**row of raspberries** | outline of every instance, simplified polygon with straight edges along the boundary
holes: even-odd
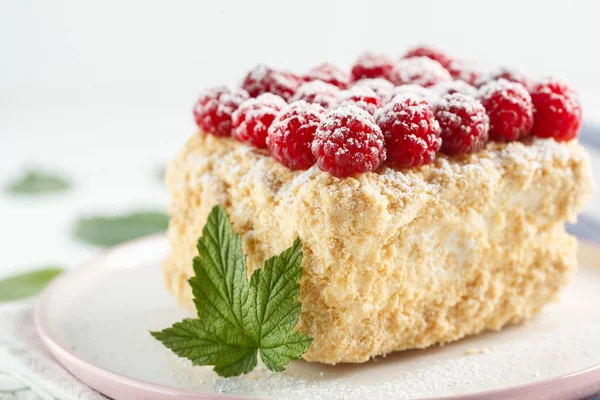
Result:
[[[220,87],[204,91],[193,110],[197,124],[205,132],[218,136],[230,136],[259,148],[268,148],[275,159],[291,169],[307,169],[316,163],[319,168],[337,177],[345,177],[374,170],[383,163],[399,168],[414,167],[433,162],[438,151],[453,155],[474,152],[484,147],[487,141],[515,141],[530,135],[564,141],[575,139],[581,123],[581,109],[576,94],[567,86],[554,78],[533,82],[523,74],[503,68],[485,74],[432,48],[419,47],[409,51],[397,63],[384,56],[363,54],[349,72],[327,63],[317,66],[303,76],[259,66],[247,74],[240,88]]]

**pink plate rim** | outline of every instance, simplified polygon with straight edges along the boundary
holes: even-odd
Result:
[[[34,309],[34,324],[43,343],[63,367],[87,385],[99,392],[116,399],[133,399],[156,400],[168,398],[179,399],[202,400],[214,399],[221,400],[237,400],[248,398],[233,395],[206,393],[164,386],[140,380],[106,370],[78,357],[75,353],[61,343],[50,331],[43,318],[46,303],[61,287],[69,279],[92,268],[114,250],[131,247],[136,247],[143,243],[164,240],[165,234],[155,234],[123,243],[105,250],[88,262],[63,274],[54,280],[44,289]],[[541,381],[512,387],[469,394],[438,398],[429,398],[423,400],[520,400],[536,398],[555,398],[579,400],[600,392],[600,363],[582,370]]]

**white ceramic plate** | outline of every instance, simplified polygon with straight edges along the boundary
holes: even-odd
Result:
[[[243,377],[224,379],[213,373],[211,367],[192,367],[189,362],[178,358],[149,335],[148,330],[159,330],[190,315],[177,307],[161,283],[160,263],[169,249],[164,236],[153,236],[126,244],[110,250],[96,260],[57,279],[44,291],[36,312],[36,325],[44,342],[66,368],[89,385],[115,399],[187,399],[230,398],[234,396],[311,399],[356,398],[392,398],[409,399],[432,398],[479,399],[580,399],[600,390],[600,250],[583,243],[580,252],[581,268],[559,303],[547,306],[539,316],[527,324],[470,338],[442,347],[435,347],[425,350],[401,352],[363,364],[330,366],[299,361],[291,363],[285,372],[275,375],[262,367]]]

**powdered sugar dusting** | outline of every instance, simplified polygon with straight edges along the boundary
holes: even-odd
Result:
[[[320,123],[326,114],[325,110],[321,105],[317,104],[309,103],[303,100],[301,100],[290,103],[288,107],[281,112],[270,127],[270,131],[280,130],[285,138],[292,132],[287,127],[287,125],[292,118],[298,121],[300,125],[304,126],[305,128],[312,127],[316,128]]]
[[[480,65],[471,61],[459,60],[453,59],[447,67],[449,71],[453,78],[464,81],[472,85],[476,85],[480,77],[487,72],[487,69]]]
[[[234,121],[236,116],[243,112],[247,120],[252,119],[259,118],[263,115],[273,113],[274,111],[278,111],[284,108],[288,104],[281,97],[270,93],[264,93],[255,98],[249,99],[244,102],[242,109],[234,113]]]
[[[317,129],[312,146],[312,152],[316,157],[319,168],[337,177],[345,177],[359,173],[371,172],[385,159],[385,153],[382,133],[371,115],[354,104],[337,108],[329,112]]]
[[[242,83],[242,86],[253,98],[265,92],[273,93],[282,97],[287,100],[292,96],[302,81],[295,75],[286,71],[278,71],[261,64],[257,66],[249,72]]]
[[[351,78],[349,72],[333,64],[329,63],[323,63],[313,68],[306,74],[306,78],[313,80],[320,80],[334,85],[340,88],[345,88],[349,85]]]
[[[382,78],[364,78],[366,79],[361,79],[355,82],[353,87],[366,87],[372,90],[385,102],[386,102],[393,97],[394,88],[394,84],[386,79]]]
[[[407,84],[395,87],[390,98],[384,100],[389,103],[392,99],[398,95],[408,96],[415,99],[421,99],[426,101],[432,104],[436,102],[439,97],[437,93],[431,90],[420,85],[412,84]]]
[[[514,68],[502,66],[488,71],[482,74],[475,83],[476,86],[480,86],[486,83],[491,81],[500,79],[504,79],[508,80],[512,82],[519,83],[526,87],[529,86],[530,82],[529,78],[525,74],[519,70]]]
[[[480,99],[487,99],[495,94],[500,92],[504,96],[508,96],[508,92],[513,92],[523,98],[527,99],[531,101],[530,95],[523,85],[506,80],[507,79],[500,79],[491,81],[479,88],[478,95]]]
[[[412,57],[410,58],[402,59],[397,62],[394,67],[391,74],[391,78],[394,83],[398,85],[409,84],[417,84],[423,86],[428,87],[440,82],[452,80],[450,73],[438,62],[427,57]]]
[[[382,100],[373,90],[366,86],[362,86],[354,86],[349,89],[342,92],[339,99],[338,106],[354,105],[366,111],[370,114],[373,115],[377,109],[379,109],[383,104]]]
[[[439,111],[450,110],[465,110],[469,114],[473,114],[475,110],[482,112],[479,117],[483,118],[487,116],[483,107],[481,103],[470,96],[460,93],[454,93],[452,94],[446,95],[440,98],[436,104],[436,116]]]
[[[230,135],[232,126],[232,115],[238,108],[241,104],[249,98],[249,94],[244,89],[225,86],[219,86],[219,87],[207,89],[202,92],[194,108],[194,114],[196,119],[196,123],[203,129],[212,134],[223,136]]]
[[[336,104],[340,97],[341,91],[338,87],[320,80],[312,80],[314,81],[307,82],[300,86],[295,94],[290,101],[303,100],[312,103],[317,103],[326,108],[330,108]]]
[[[477,97],[478,92],[475,87],[462,80],[455,80],[449,81],[441,82],[431,87],[431,90],[440,96],[443,96],[447,94],[459,93],[470,96],[474,98]]]

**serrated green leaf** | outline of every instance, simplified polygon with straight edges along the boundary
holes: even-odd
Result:
[[[24,172],[22,175],[11,182],[5,187],[5,191],[12,194],[30,195],[51,193],[65,191],[71,187],[70,181],[65,177],[53,172],[36,169],[32,169]]]
[[[89,244],[101,246],[111,246],[140,237],[165,231],[168,226],[169,217],[164,212],[158,211],[146,211],[142,212],[134,212],[129,214],[114,216],[92,216],[79,218],[76,222],[73,233],[75,238]]]
[[[248,281],[246,260],[241,249],[240,235],[233,233],[232,227],[223,208],[217,205],[210,213],[197,247],[199,255],[193,261],[195,276],[189,280],[193,292],[198,318],[185,320],[159,332],[150,333],[177,355],[190,359],[194,365],[213,365],[215,372],[224,377],[235,376],[249,372],[256,366],[258,351],[266,366],[273,371],[283,371],[289,362],[300,358],[307,350],[314,339],[294,329],[301,311],[301,304],[297,299],[300,292],[302,245],[299,239],[279,255],[266,260],[263,268],[256,270]]]
[[[59,267],[52,266],[27,272],[0,280],[0,302],[15,301],[36,295],[53,279],[61,273],[62,273],[63,269]]]

